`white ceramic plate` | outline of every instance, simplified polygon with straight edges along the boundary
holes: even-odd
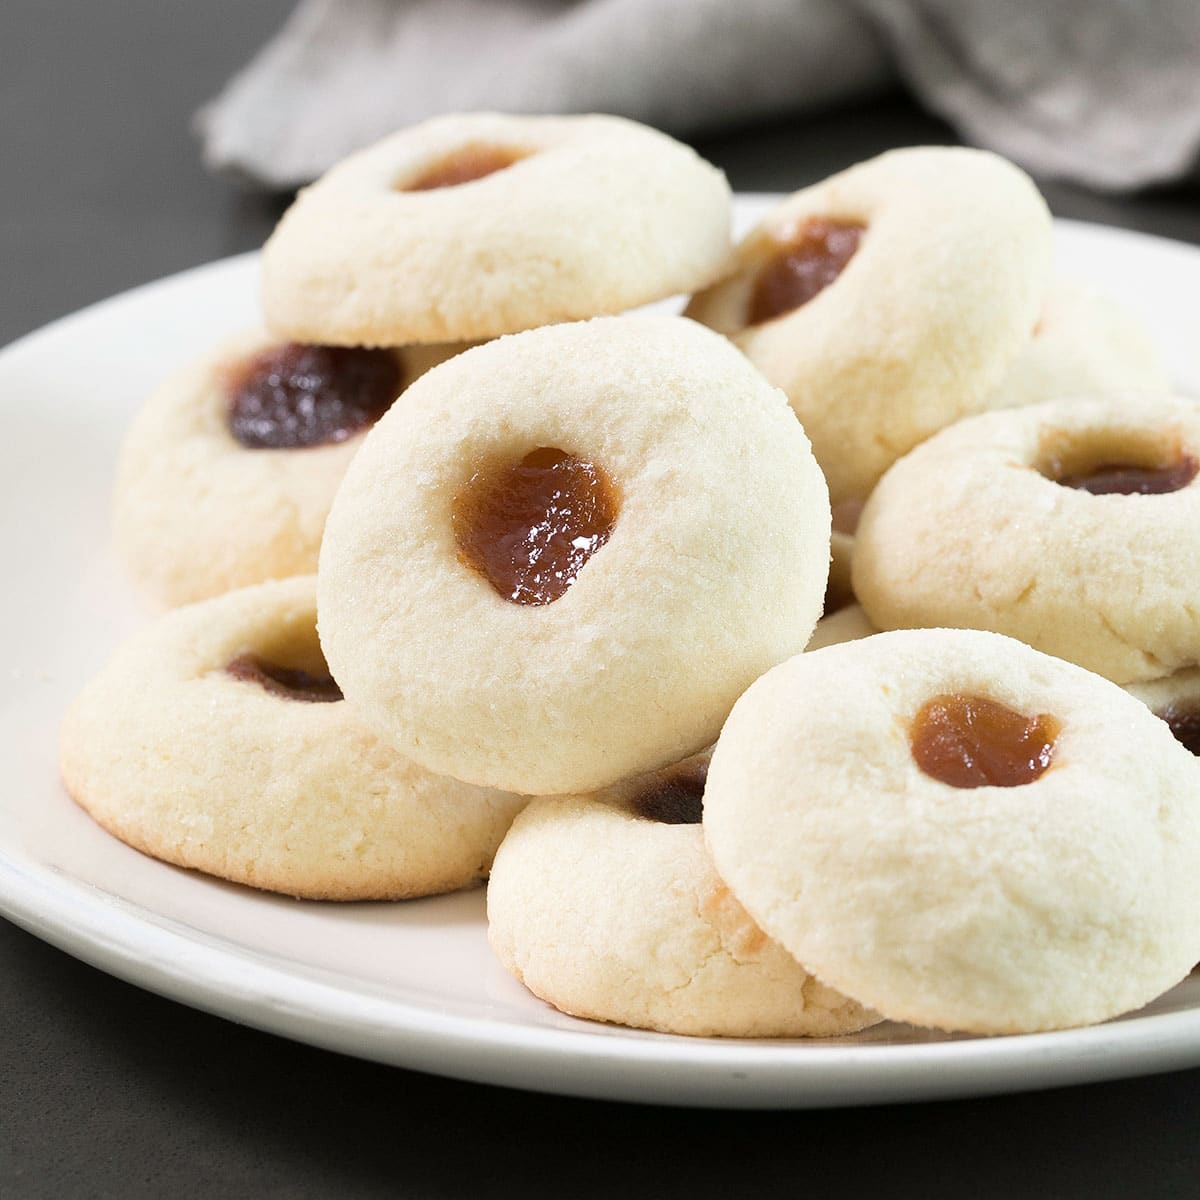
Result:
[[[63,709],[120,638],[147,619],[120,576],[108,546],[108,501],[119,440],[144,395],[170,368],[256,318],[256,257],[244,256],[193,270],[113,299],[52,325],[0,352],[0,412],[6,434],[0,452],[0,560],[9,565],[0,605],[7,650],[0,676],[0,913],[63,949],[111,973],[186,1003],[283,1035],[368,1058],[462,1078],[587,1096],[698,1105],[811,1106],[986,1093],[1146,1073],[1200,1064],[1200,976],[1193,977],[1140,1013],[1099,1027],[1050,1034],[991,1039],[951,1038],[888,1024],[853,1038],[820,1042],[731,1042],[641,1033],[570,1019],[538,1003],[500,969],[486,945],[482,891],[408,903],[339,905],[296,902],[225,884],[147,859],[101,832],[68,798],[57,779],[56,730]],[[1200,293],[1200,250],[1130,233],[1064,222],[1058,227],[1061,268],[1115,290],[1157,330],[1177,381],[1192,394],[1200,394],[1195,299]],[[765,198],[742,198],[736,215],[743,228],[762,210]]]

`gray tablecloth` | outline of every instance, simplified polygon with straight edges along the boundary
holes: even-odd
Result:
[[[486,109],[533,113],[599,111],[623,113],[678,134],[688,135],[819,108],[878,91],[898,77],[969,141],[994,148],[1045,176],[1068,178],[1102,189],[1125,190],[1175,180],[1195,170],[1200,147],[1200,0],[301,0],[286,26],[197,118],[209,164],[268,186],[290,187],[314,177],[343,155],[401,126],[441,112]]]

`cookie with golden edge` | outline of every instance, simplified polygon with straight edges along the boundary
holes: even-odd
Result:
[[[311,576],[266,583],[173,611],[121,646],[70,707],[61,734],[61,770],[69,793],[105,829],[147,855],[238,883],[304,898],[336,900],[392,899],[433,894],[469,886],[485,879],[495,848],[525,799],[435,776],[397,754],[367,729],[329,676],[315,634],[315,581]]]
[[[1004,633],[1122,683],[1152,679],[1200,661],[1200,608],[1194,603],[1194,582],[1200,575],[1200,409],[1191,400],[1142,396],[1056,402],[978,415],[939,433],[893,466],[872,494],[858,525],[853,568],[854,591],[872,622],[882,629],[939,626],[982,628]]]
[[[264,247],[262,297],[268,326],[284,337],[341,343],[383,345],[484,339],[532,327],[615,312],[702,286],[713,279],[729,248],[730,192],[723,175],[686,146],[646,126],[613,116],[517,116],[479,113],[446,116],[407,128],[345,159],[299,196]]]
[[[1183,978],[1200,956],[1200,817],[1196,761],[1144,705],[1102,678],[999,635],[965,629],[890,632],[800,655],[756,681],[734,708],[712,757],[704,803],[704,829],[717,871],[757,923],[821,981],[892,1019],[943,1029],[994,1034],[1046,1030],[1102,1021],[1145,1004]]]
[[[680,760],[712,742],[735,699],[764,670],[803,648],[820,613],[829,563],[830,513],[824,481],[787,402],[724,338],[678,317],[628,316],[542,328],[472,349],[423,376],[369,434],[335,500],[320,553],[320,637],[335,677],[378,734],[430,769],[486,785],[535,794],[587,791]]]
[[[567,1014],[668,1033],[734,1037],[825,1037],[854,1032],[879,1018],[811,977],[787,952],[764,936],[713,870],[699,823],[708,753],[675,766],[590,795],[535,799],[516,821],[498,851],[488,887],[489,942],[505,967],[536,995]]]
[[[723,279],[692,299],[685,313],[730,337],[770,381],[784,390],[810,438],[835,502],[865,496],[891,463],[942,427],[982,407],[1027,341],[1043,303],[1052,255],[1050,214],[1030,179],[1015,166],[988,152],[962,148],[921,147],[890,151],[788,197],[737,247]]]
[[[159,606],[175,606],[266,580],[314,572],[325,520],[338,485],[366,430],[417,376],[463,347],[427,346],[380,350],[286,343],[258,330],[233,339],[171,375],[145,403],[123,441],[112,504],[117,552],[137,586]]]

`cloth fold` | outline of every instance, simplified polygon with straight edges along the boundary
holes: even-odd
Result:
[[[967,141],[994,148],[1037,172],[1115,191],[1171,181],[1195,170],[1200,153],[1200,4],[1193,0],[836,0],[301,0],[284,27],[197,117],[208,164],[272,187],[292,187],[316,177],[337,159],[401,126],[444,112],[484,109],[532,113],[601,111],[621,113],[686,137],[784,114],[800,114],[883,90],[899,75],[923,103],[950,121]]]

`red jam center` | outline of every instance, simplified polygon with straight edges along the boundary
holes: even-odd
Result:
[[[344,699],[341,690],[327,671],[317,674],[294,668],[287,668],[250,654],[237,657],[226,666],[225,671],[235,679],[255,683],[269,693],[285,699],[308,702],[335,702]]]
[[[1038,780],[1051,764],[1060,727],[1054,718],[1044,713],[1031,718],[987,698],[956,693],[935,696],[924,704],[914,718],[910,733],[910,748],[915,762],[926,775],[960,789],[987,786],[1013,787]]]
[[[401,191],[425,191],[457,186],[480,179],[509,167],[525,155],[506,148],[483,144],[466,146],[430,166],[412,182],[405,185]]]
[[[1156,714],[1166,722],[1177,740],[1194,755],[1200,756],[1200,705],[1172,704]]]
[[[680,767],[660,774],[630,801],[634,814],[642,818],[664,824],[700,824],[702,819],[702,805],[707,773],[707,763],[698,763]]]
[[[558,599],[567,591],[591,556],[608,540],[618,514],[617,492],[601,467],[556,448],[541,448],[531,451],[519,463],[493,471],[476,473],[453,503],[452,519],[461,560],[484,577],[501,596],[520,605],[544,605]]]
[[[1066,473],[1055,477],[1055,483],[1097,495],[1108,494],[1164,494],[1178,491],[1190,484],[1196,476],[1200,464],[1190,456],[1184,455],[1172,463],[1162,466],[1145,466],[1117,463],[1104,463],[1084,472]]]
[[[747,323],[752,326],[766,322],[805,304],[836,280],[857,250],[865,228],[862,224],[814,218],[805,223],[795,238],[782,246],[779,251],[759,272],[749,302]]]
[[[233,438],[248,449],[295,449],[340,442],[375,423],[396,398],[403,382],[397,356],[388,350],[289,343],[266,351],[242,365],[230,379],[227,424]]]

